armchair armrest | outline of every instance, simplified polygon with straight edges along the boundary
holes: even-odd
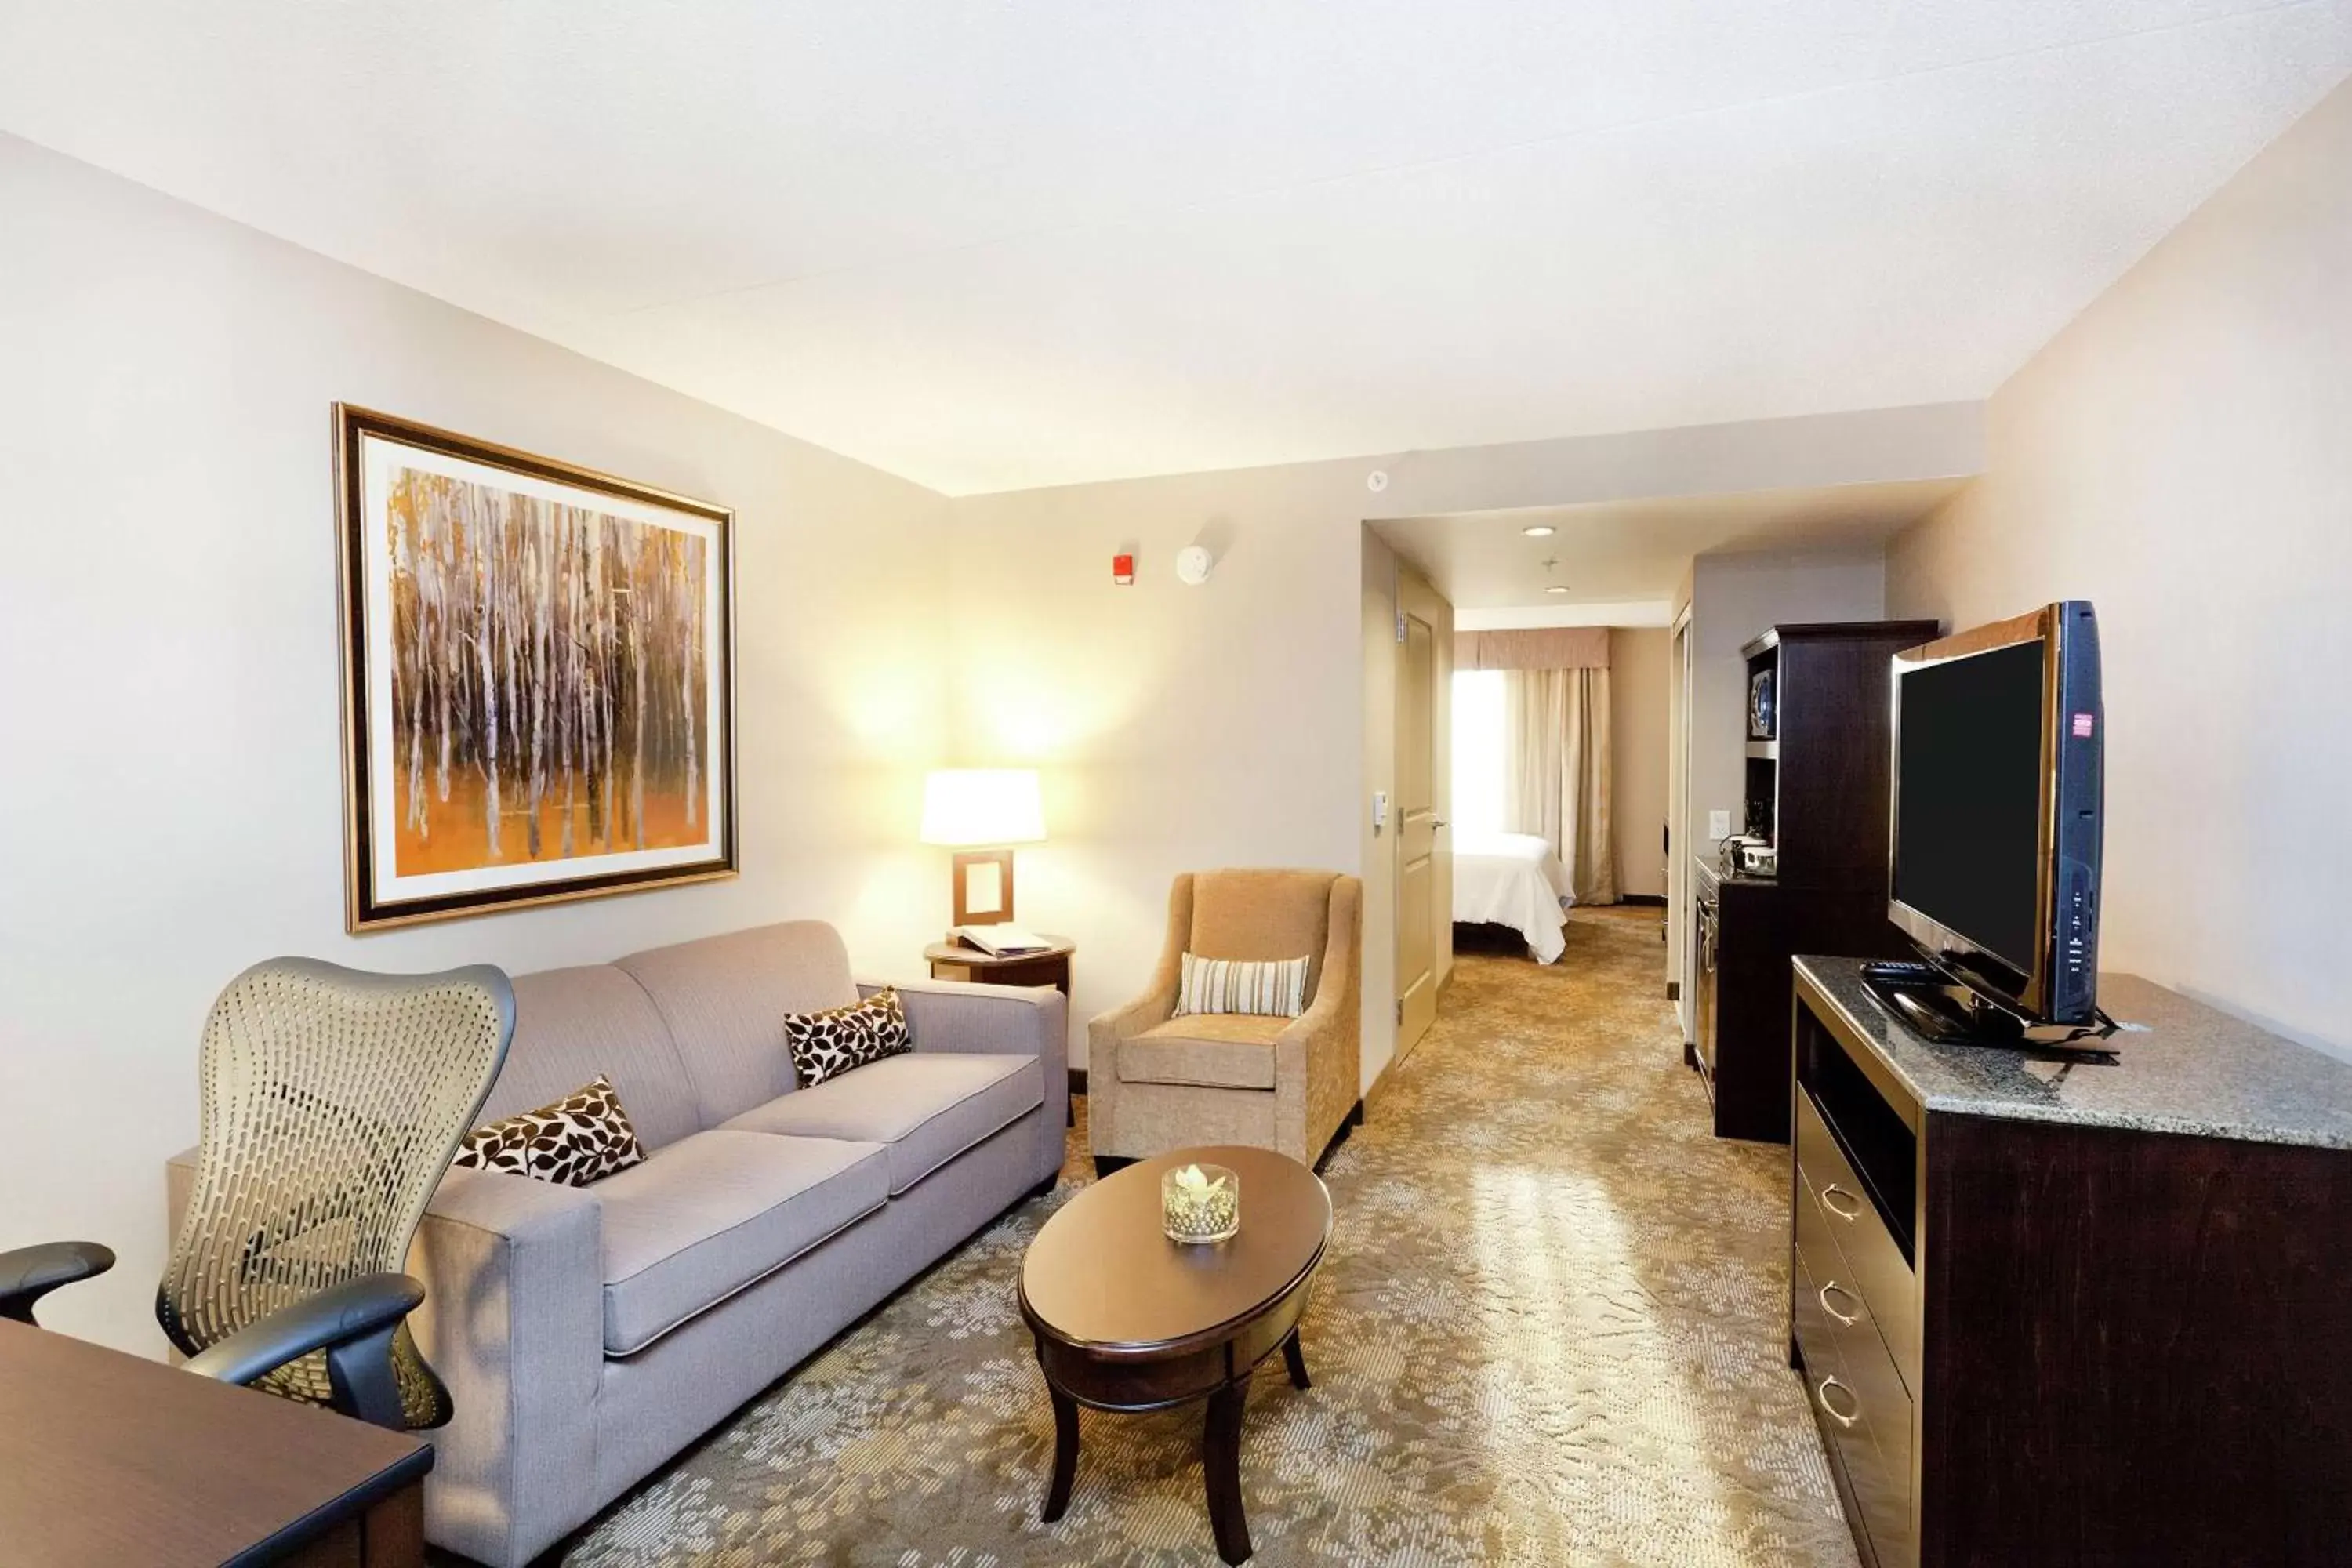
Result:
[[[1172,1018],[1176,1001],[1176,987],[1173,984],[1163,988],[1156,984],[1126,1004],[1096,1016],[1088,1024],[1090,1052],[1103,1050]]]
[[[1159,960],[1142,992],[1125,1004],[1095,1016],[1088,1024],[1089,1073],[1111,1067],[1109,1054],[1118,1043],[1169,1021],[1174,1013],[1181,979],[1181,957],[1188,944],[1192,921],[1192,879],[1187,875],[1177,878],[1171,890],[1168,922]]]
[[[35,1323],[32,1306],[51,1290],[106,1273],[117,1261],[111,1250],[98,1243],[77,1241],[45,1243],[0,1253],[0,1317],[28,1324]]]
[[[1332,1030],[1352,1008],[1354,1001],[1342,987],[1327,986],[1303,1012],[1287,1023],[1277,1036],[1276,1042],[1277,1050],[1286,1046],[1304,1044]]]
[[[395,1430],[403,1425],[403,1403],[391,1362],[392,1341],[398,1325],[425,1298],[423,1285],[404,1274],[381,1273],[358,1277],[272,1312],[210,1345],[185,1363],[185,1371],[243,1386],[312,1352],[325,1350],[334,1407],[348,1415]]]
[[[1279,1033],[1276,1041],[1277,1086],[1284,1097],[1283,1117],[1297,1119],[1285,1129],[1286,1135],[1297,1137],[1311,1161],[1321,1153],[1360,1102],[1360,882],[1353,877],[1335,877],[1330,897],[1326,948],[1316,994],[1308,1006]]]

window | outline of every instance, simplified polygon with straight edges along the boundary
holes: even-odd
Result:
[[[1504,832],[1504,773],[1507,762],[1504,673],[1498,670],[1462,670],[1454,674],[1452,714],[1452,803],[1457,844],[1471,838]]]

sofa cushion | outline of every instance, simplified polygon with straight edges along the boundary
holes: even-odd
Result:
[[[876,1142],[779,1137],[734,1130],[698,1132],[597,1184],[592,1191],[600,1203],[604,1252],[604,1343],[608,1355],[627,1355],[642,1349],[669,1331],[765,1276],[887,1201],[889,1167]]]
[[[660,1012],[696,1094],[700,1127],[713,1127],[796,1087],[784,1034],[784,1016],[855,1005],[860,999],[841,938],[831,926],[815,921],[766,926],[631,954],[616,963],[637,980]]]
[[[902,1194],[929,1173],[1043,1103],[1041,1063],[1033,1056],[918,1052],[884,1058],[763,1105],[725,1123],[728,1130],[861,1141],[882,1144],[887,1152],[890,1194]]]
[[[463,1139],[451,1163],[456,1166],[495,1170],[562,1185],[583,1187],[645,1160],[642,1145],[608,1079],[603,1075],[559,1101],[478,1126]]]
[[[1250,1015],[1192,1015],[1175,1017],[1119,1043],[1117,1051],[1118,1078],[1121,1082],[1183,1085],[1272,1090],[1276,1086],[1275,1042],[1292,1020],[1278,1016]]]
[[[596,965],[515,975],[516,1026],[508,1056],[477,1120],[489,1121],[546,1105],[600,1076],[607,1078],[627,1110],[640,1143],[649,1151],[676,1142],[703,1127],[694,1090],[656,1004],[632,976],[614,966]]]
[[[854,1005],[812,1014],[788,1014],[783,1021],[799,1085],[811,1089],[851,1070],[911,1048],[909,1026],[896,990],[887,986]]]

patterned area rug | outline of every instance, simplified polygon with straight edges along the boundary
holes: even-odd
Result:
[[[1663,993],[1656,914],[1644,910],[1578,911],[1560,963],[1464,957],[1438,1024],[1391,1078],[1327,1171],[1338,1228],[1303,1329],[1314,1388],[1293,1391],[1276,1364],[1255,1378],[1244,1436],[1243,1481],[1259,1565],[1653,1564],[1675,1568],[1844,1568],[1855,1562],[1799,1383],[1785,1365],[1785,1152],[1713,1140]],[[1081,1126],[1063,1186],[986,1231],[559,1552],[572,1568],[830,1563],[948,1568],[1054,1563],[1158,1568],[1215,1563],[1202,1498],[1198,1407],[1125,1418],[1087,1412],[1074,1500],[1057,1525],[1036,1521],[1054,1442],[1051,1415],[1013,1293],[1023,1246],[1087,1175]]]

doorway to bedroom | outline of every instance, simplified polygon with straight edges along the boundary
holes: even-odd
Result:
[[[1656,900],[1664,892],[1665,635],[1663,628],[1600,626],[1473,626],[1456,631],[1451,765],[1455,842],[1454,915],[1458,946],[1490,952],[1520,952],[1542,964],[1559,961],[1567,908]]]

